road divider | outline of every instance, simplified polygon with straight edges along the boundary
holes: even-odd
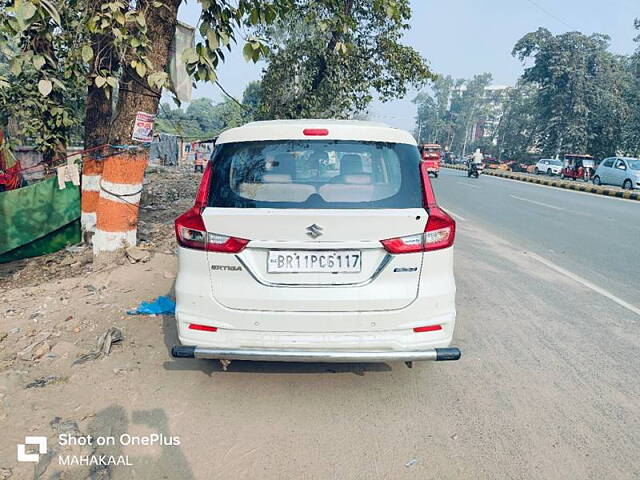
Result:
[[[590,193],[619,198],[640,201],[640,193],[628,191],[621,191],[585,183],[581,184],[574,181],[569,181],[558,179],[542,178],[534,176],[505,171],[487,169],[485,168],[482,174],[503,178],[554,187],[564,189]],[[467,171],[465,166],[446,164],[442,164],[444,168]]]

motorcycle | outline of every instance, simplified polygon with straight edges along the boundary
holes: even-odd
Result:
[[[469,162],[468,167],[467,174],[470,179],[473,175],[475,178],[479,178],[480,173],[482,173],[483,167],[481,164],[476,164],[472,162]]]

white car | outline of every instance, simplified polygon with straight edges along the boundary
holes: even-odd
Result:
[[[552,159],[540,159],[536,164],[534,171],[535,174],[559,175],[561,173],[563,166],[562,162],[560,160]]]
[[[297,120],[257,122],[222,132],[205,171],[193,208],[175,220],[180,264],[175,287],[177,331],[181,345],[172,347],[172,356],[220,359],[225,369],[229,360],[336,362],[374,362],[428,360],[456,360],[461,356],[458,348],[450,348],[456,315],[453,266],[454,220],[436,204],[427,171],[420,171],[420,158],[414,138],[406,132],[375,123],[355,121]]]

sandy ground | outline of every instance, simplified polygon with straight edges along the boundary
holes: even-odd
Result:
[[[614,304],[593,297],[594,293],[540,264],[506,242],[467,222],[461,224],[457,246],[458,320],[454,343],[464,351],[460,362],[422,363],[409,370],[403,365],[337,365],[234,362],[225,373],[215,361],[173,360],[167,350],[176,340],[173,316],[127,316],[126,309],[172,291],[176,265],[170,238],[153,241],[148,262],[122,265],[39,282],[34,279],[1,291],[0,360],[0,478],[231,479],[241,478],[434,479],[487,478],[613,479],[640,478],[640,337],[637,333],[638,319]],[[59,446],[60,433],[118,438],[120,434],[178,436],[179,446]],[[59,466],[59,454],[127,455],[130,466],[103,467]],[[93,349],[97,336],[114,325],[125,335],[107,357],[72,366],[74,358]],[[43,435],[49,438],[49,453],[37,464],[16,462],[16,447],[28,435]],[[48,375],[56,379],[42,387],[27,385]]]

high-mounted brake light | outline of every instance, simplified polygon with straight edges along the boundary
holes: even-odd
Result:
[[[454,244],[455,236],[455,221],[443,210],[436,204],[435,197],[430,181],[426,166],[423,162],[421,165],[421,174],[423,182],[423,204],[429,215],[425,229],[425,232],[408,236],[382,240],[381,243],[388,252],[394,254],[413,253],[438,250],[449,247]]]
[[[328,129],[320,128],[307,128],[303,130],[303,134],[306,136],[327,136],[329,133]]]
[[[194,330],[202,331],[215,332],[217,331],[217,327],[204,325],[198,324],[189,324],[189,329]]]
[[[209,162],[204,172],[196,197],[194,206],[175,220],[175,231],[178,244],[183,247],[193,249],[224,253],[240,253],[249,242],[249,240],[208,232],[207,231],[201,215],[202,210],[206,207],[211,180],[211,175],[212,163]]]

